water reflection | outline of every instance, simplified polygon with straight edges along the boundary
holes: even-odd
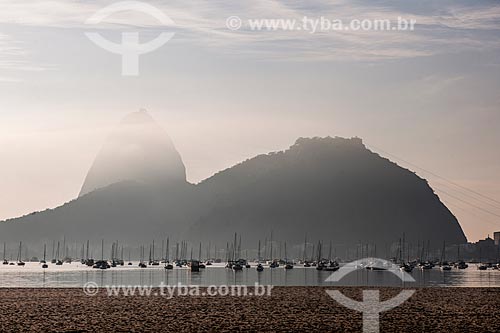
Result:
[[[186,268],[175,268],[171,270],[166,270],[161,266],[142,269],[135,266],[118,267],[106,270],[92,269],[78,263],[68,264],[56,267],[51,264],[48,269],[41,269],[37,263],[27,263],[26,267],[0,267],[0,287],[80,287],[91,280],[101,286],[112,285],[148,285],[157,286],[161,284],[172,285],[179,283],[186,285],[190,284],[203,286],[212,285],[236,285],[240,284],[251,285],[257,283],[265,285],[290,286],[388,286],[415,287],[434,286],[477,287],[500,287],[500,271],[491,270],[479,271],[473,266],[463,270],[454,269],[450,271],[442,271],[436,268],[429,270],[414,269],[411,275],[416,282],[412,283],[404,282],[397,276],[386,271],[374,271],[363,269],[352,272],[338,282],[325,282],[332,272],[317,270],[313,267],[307,268],[297,266],[293,269],[287,271],[281,267],[272,269],[266,266],[263,272],[257,272],[254,267],[240,271],[235,271],[219,266],[210,266],[197,272],[192,272]]]

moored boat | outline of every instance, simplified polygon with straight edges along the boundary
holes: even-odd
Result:
[[[25,264],[26,263],[22,261],[22,243],[21,241],[19,247],[18,260],[17,265],[20,266],[24,266]]]
[[[487,270],[488,268],[489,267],[485,264],[479,264],[477,267],[478,270]]]
[[[335,271],[339,270],[340,266],[336,261],[330,261],[330,263],[326,266],[324,268],[325,271]],[[373,269],[376,270],[377,270],[377,268]]]
[[[413,269],[413,265],[412,267],[411,265],[407,263],[404,263],[400,265],[400,270],[408,273],[411,273]]]
[[[44,269],[48,268],[48,266],[46,262],[46,244],[44,244],[44,253],[43,260],[39,261],[42,263],[42,268]]]
[[[3,254],[3,263],[1,264],[6,265],[10,264],[9,263],[7,259],[6,258],[6,244],[4,241]]]
[[[190,268],[191,272],[199,272],[200,268],[200,266],[199,268],[200,262],[197,260],[191,260],[190,263]]]

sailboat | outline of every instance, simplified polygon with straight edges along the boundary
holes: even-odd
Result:
[[[128,265],[131,265],[129,266],[133,265],[132,261],[131,260],[131,251],[132,250],[128,249]]]
[[[319,243],[318,241],[317,252],[317,265],[316,270],[323,270],[325,267],[325,265],[323,261],[322,260],[322,245],[321,240]]]
[[[141,245],[140,250],[140,260],[138,266],[141,268],[146,268],[147,266],[144,262],[144,246]]]
[[[104,239],[102,239],[101,244],[101,260],[96,261],[94,265],[93,264],[93,268],[100,269],[104,270],[110,268],[110,266],[107,260],[104,260]]]
[[[162,239],[161,252],[160,252],[162,256],[165,252],[164,251],[165,241],[166,240]],[[161,257],[160,263],[164,263],[165,265],[166,261],[166,259],[164,256],[162,259]]]
[[[489,267],[485,264],[482,263],[478,265],[477,268],[479,270],[487,270],[488,268]]]
[[[211,249],[211,243],[210,240],[208,245],[207,252],[207,257],[206,266],[210,266],[212,265],[211,256],[210,258],[211,251],[210,253]],[[216,250],[216,245],[215,248]]]
[[[24,266],[25,264],[22,260],[22,242],[20,242],[18,256],[18,260],[17,265],[20,266]]]
[[[60,247],[60,243],[58,240],[57,246],[56,257],[55,264],[58,265],[62,265],[63,263],[60,259],[59,261]]]
[[[111,250],[111,267],[116,267],[117,265],[116,257],[116,253],[117,243],[115,243],[113,242]]]
[[[270,247],[270,259],[271,261],[270,268],[275,268],[279,267],[279,263],[277,262],[273,259],[273,233],[271,230]]]
[[[411,273],[413,269],[413,266],[408,262],[404,262],[404,258],[405,240],[405,233],[403,233],[403,235],[402,244],[400,239],[399,247],[400,257],[400,270],[409,273]],[[409,250],[408,252],[408,257],[409,255]]]
[[[458,261],[455,267],[459,269],[464,269],[468,268],[468,266],[464,261],[460,259],[460,245],[458,245],[457,250],[457,257]]]
[[[335,271],[339,270],[340,267],[336,261],[332,260],[332,242],[330,241],[329,251],[328,264],[328,265],[324,267],[324,270],[329,271]]]
[[[46,244],[44,244],[44,254],[42,262],[41,260],[42,266],[43,269],[48,268],[48,264],[46,262]]]
[[[315,267],[317,264],[314,259],[315,255],[316,248],[314,242],[313,244],[312,251],[310,259],[311,266]]]
[[[445,261],[445,252],[446,250],[445,245],[445,241],[443,241],[443,246],[441,260],[441,270],[446,271],[448,271],[452,269],[450,265],[449,265],[447,261]]]
[[[153,239],[152,248],[152,259],[150,258],[150,264],[153,266],[159,266],[159,261],[157,260],[155,260],[155,256],[154,252],[155,248],[154,240]],[[151,257],[151,251],[150,253],[150,257]]]
[[[93,257],[92,254],[89,256],[89,244],[90,246],[89,240],[87,240],[86,251],[86,255],[85,264],[90,267],[92,267],[94,264],[94,259],[90,257]]]
[[[169,262],[169,238],[167,238],[166,247],[165,265],[164,269],[171,270],[173,269],[173,265]]]
[[[9,263],[7,259],[6,261],[6,244],[4,241],[3,254],[3,263],[1,264],[6,265],[10,264]]]
[[[285,270],[289,270],[294,268],[293,263],[288,261],[287,254],[287,250],[286,241],[284,244],[285,263]]]
[[[201,257],[201,249],[202,245],[200,241],[199,250],[199,257],[198,255],[199,263],[199,268],[202,269],[206,268],[205,264],[202,262]]]
[[[121,248],[121,253],[119,262],[120,266],[124,266],[124,258],[123,260],[124,256],[123,255],[124,249],[123,244]]]
[[[40,260],[40,263],[44,264],[45,262],[46,264],[46,259],[45,261],[46,255],[46,244],[44,244],[44,255],[42,260]]]
[[[54,264],[56,263],[55,250],[55,242],[53,239],[52,250],[52,256],[51,263]]]
[[[248,261],[248,250],[245,250],[245,259],[246,257],[245,262],[245,267],[247,268],[251,268],[251,266],[249,262]]]
[[[479,265],[477,267],[478,270],[487,270],[488,268],[488,266],[486,264],[482,263],[482,249],[483,248],[479,247]]]
[[[307,259],[307,235],[306,233],[305,237],[303,253],[303,263],[304,267],[311,267],[311,265]]]
[[[190,271],[193,272],[199,272],[199,267],[200,263],[199,260],[197,260],[193,259],[193,249],[191,246],[191,249],[190,254],[191,252],[190,258],[191,258],[189,263]]]
[[[261,257],[261,243],[259,239],[258,250],[258,263],[256,269],[258,272],[262,272],[264,269],[263,265],[260,263]]]

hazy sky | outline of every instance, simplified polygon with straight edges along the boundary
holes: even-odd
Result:
[[[370,148],[377,147],[495,200],[480,200],[477,195],[456,187],[403,162],[395,161],[429,179],[439,195],[459,219],[469,240],[476,240],[500,229],[500,5],[497,1],[387,1],[383,0],[241,1],[146,1],[166,13],[176,24],[164,27],[147,15],[129,12],[115,15],[102,24],[90,27],[83,23],[97,10],[116,1],[26,0],[0,0],[0,219],[57,206],[77,196],[87,171],[110,129],[127,113],[146,108],[167,130],[183,158],[190,181],[197,182],[218,171],[257,154],[288,147],[300,136],[360,136]],[[233,15],[246,19],[272,18],[299,19],[303,17],[337,19],[395,19],[399,16],[417,20],[415,31],[311,32],[305,31],[250,31],[245,25],[239,32],[226,29],[226,18]],[[140,57],[140,76],[122,77],[120,56],[106,51],[93,44],[83,33],[97,29],[106,38],[119,43],[122,31],[140,31],[142,42],[153,39],[162,31],[176,32],[174,38],[158,50]]]

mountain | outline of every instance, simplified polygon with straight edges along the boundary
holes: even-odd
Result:
[[[445,240],[448,244],[465,243],[466,238],[457,220],[439,199],[426,181],[413,173],[368,150],[359,138],[300,138],[288,150],[255,157],[217,174],[199,184],[197,189],[211,199],[210,209],[190,228],[190,234],[203,238],[223,240],[230,239],[236,230],[246,239],[262,239],[273,230],[279,239],[297,243],[303,241],[305,234],[311,239],[333,240],[335,244],[351,245],[359,242],[368,243],[389,244],[396,241],[405,233],[407,239],[415,244],[419,241],[428,240],[437,246]]]
[[[125,117],[107,139],[89,171],[80,192],[80,196],[118,182],[132,180],[146,184],[161,184],[166,185],[174,183],[186,183],[186,170],[181,158],[167,134],[153,119],[145,110],[140,110]]]
[[[142,242],[150,243],[153,237],[164,237],[167,233],[174,237],[180,237],[185,234],[187,226],[200,214],[198,201],[194,186],[186,181],[186,170],[181,158],[167,134],[145,110],[128,114],[112,132],[103,145],[85,178],[79,197],[55,209],[50,209],[0,223],[0,235],[9,235],[9,239],[22,240],[26,243],[35,242],[41,243],[63,238],[80,241],[88,239],[97,240],[104,238],[110,240],[118,240],[138,244]]]
[[[191,204],[196,198],[194,186],[187,183],[172,185],[168,187],[154,186],[132,181],[123,181],[94,191],[69,202],[57,208],[34,213],[17,219],[9,220],[0,224],[0,235],[14,242],[21,240],[25,243],[50,244],[54,239],[62,240],[65,236],[66,240],[79,242],[87,240],[99,241],[104,238],[108,241],[116,240],[134,245],[149,244],[153,238],[159,239],[168,236],[179,238],[185,234],[186,228],[200,213],[197,206]]]
[[[223,244],[232,239],[234,232],[241,233],[246,244],[253,246],[274,231],[275,238],[297,244],[303,242],[306,232],[310,241],[324,240],[348,247],[363,242],[385,246],[396,243],[404,232],[408,242],[430,241],[439,248],[444,240],[448,244],[466,243],[466,238],[457,220],[436,195],[426,180],[367,149],[360,138],[300,138],[289,149],[255,157],[218,173],[196,185],[186,182],[184,163],[168,136],[146,112],[138,112],[126,117],[110,136],[99,153],[87,176],[79,197],[57,208],[0,223],[0,234],[13,241],[46,242],[64,237],[73,241],[96,240],[117,240],[135,245],[166,237]]]

